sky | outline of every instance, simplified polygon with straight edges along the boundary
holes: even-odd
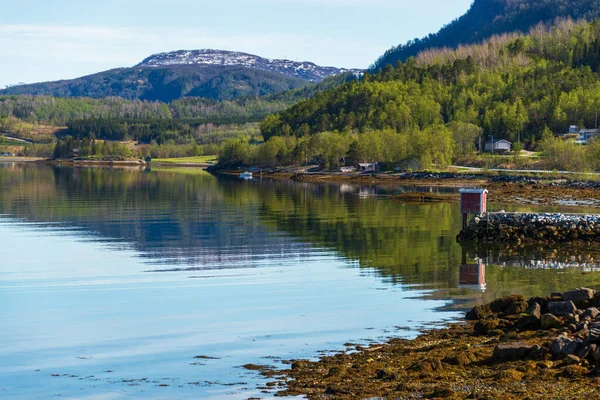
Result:
[[[311,61],[324,66],[366,68],[391,47],[435,31],[467,11],[473,0],[166,0],[0,0],[0,88],[21,82],[30,83],[73,78],[113,68],[133,66],[152,54],[183,49],[215,49],[241,51],[269,58],[282,58],[299,61]]]

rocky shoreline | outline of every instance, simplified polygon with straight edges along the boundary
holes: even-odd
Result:
[[[292,168],[279,168],[253,171],[255,178],[279,180],[291,180],[299,182],[366,185],[386,187],[447,187],[451,188],[472,187],[483,187],[489,190],[488,202],[500,204],[543,205],[547,206],[600,208],[600,181],[592,180],[578,180],[574,175],[540,175],[534,176],[506,173],[500,174],[440,172],[412,172],[389,174],[374,173],[370,174],[331,172],[322,172],[312,173]],[[454,202],[459,200],[458,193],[444,195],[434,201]],[[217,166],[210,166],[207,171],[216,174],[236,174],[231,170],[225,170]],[[407,198],[406,202],[426,203],[433,199],[423,199]],[[395,200],[402,201],[401,196]]]
[[[306,396],[310,399],[355,399],[378,398],[401,399],[434,398],[471,399],[546,399],[551,398],[570,399],[600,396],[600,305],[600,295],[588,287],[571,291],[527,299],[520,294],[499,299],[489,304],[477,306],[468,312],[464,321],[451,325],[444,329],[426,332],[414,340],[392,339],[387,343],[366,348],[357,346],[355,351],[324,357],[317,361],[291,360],[291,369],[276,371],[270,370],[262,371],[263,375],[271,379],[266,388],[282,388],[275,396]]]

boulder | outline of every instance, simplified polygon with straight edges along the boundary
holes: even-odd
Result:
[[[594,344],[584,343],[580,348],[576,356],[581,359],[585,359],[595,351],[597,346]]]
[[[591,343],[600,343],[600,325],[599,321],[594,323],[590,323],[588,326],[588,334],[587,341]]]
[[[497,319],[482,319],[484,320],[480,320],[475,324],[474,328],[474,332],[477,334],[482,335],[486,335],[491,331],[497,329],[499,325],[499,320]]]
[[[510,343],[500,344],[496,346],[493,353],[493,357],[495,360],[504,362],[509,361],[513,361],[522,360],[532,351],[532,347],[524,343],[518,342],[514,343]]]
[[[479,305],[470,310],[466,315],[466,319],[474,321],[475,320],[479,320],[483,319],[492,314],[492,312],[490,309],[489,305]]]
[[[562,359],[569,355],[578,355],[583,348],[585,346],[581,340],[577,339],[571,339],[562,335],[553,340],[550,349],[553,355],[558,359]]]
[[[524,313],[529,307],[529,305],[527,301],[522,301],[524,302],[515,302],[509,305],[503,313],[506,315],[515,315]]]
[[[580,363],[581,361],[582,360],[578,357],[574,355],[568,354],[565,359],[565,363],[568,365],[575,365]]]
[[[520,330],[528,330],[539,329],[540,325],[541,313],[541,308],[539,304],[535,303],[535,304],[527,309],[520,317],[516,322],[515,327]]]
[[[522,295],[513,295],[498,299],[492,302],[489,306],[492,313],[499,313],[504,312],[511,306],[515,303],[527,302],[527,298]]]
[[[570,314],[574,314],[577,308],[575,306],[572,301],[559,301],[553,302],[548,303],[548,312],[557,316],[566,316]]]
[[[597,316],[600,315],[600,312],[597,308],[593,307],[592,307],[585,310],[582,316],[584,318],[589,318],[592,320],[596,319]]]
[[[545,330],[554,329],[558,329],[562,328],[563,325],[561,320],[552,314],[548,314],[541,315],[540,323],[541,321],[541,328]]]
[[[588,301],[593,299],[596,292],[595,290],[587,288],[580,288],[574,290],[563,293],[563,297],[564,301],[571,301],[577,303]]]

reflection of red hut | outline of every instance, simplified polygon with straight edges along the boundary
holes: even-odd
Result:
[[[464,288],[469,288],[475,290],[482,291],[486,291],[485,272],[485,264],[479,263],[481,264],[465,264],[460,266],[459,273],[459,287]]]

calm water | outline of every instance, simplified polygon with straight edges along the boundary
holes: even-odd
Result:
[[[270,396],[260,390],[265,381],[239,366],[249,363],[283,366],[280,360],[303,357],[317,358],[323,350],[342,351],[346,342],[366,343],[392,336],[414,336],[419,328],[440,324],[473,304],[513,292],[535,295],[582,285],[594,286],[599,277],[594,248],[584,254],[567,249],[461,248],[454,239],[461,225],[457,204],[407,205],[386,199],[386,194],[414,188],[378,189],[343,185],[320,185],[217,178],[198,171],[137,171],[0,164],[0,398],[30,399],[54,397],[100,399],[152,398],[187,399],[198,398],[239,399]]]

